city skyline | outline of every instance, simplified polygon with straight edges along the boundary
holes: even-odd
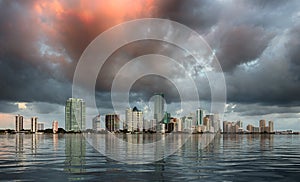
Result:
[[[278,131],[274,129],[274,121],[269,121],[267,127],[265,119],[259,120],[259,126],[257,127],[249,124],[243,129],[243,122],[239,120],[235,122],[230,121],[220,121],[218,113],[212,113],[205,115],[206,111],[200,107],[194,112],[190,112],[189,115],[182,116],[178,118],[171,117],[171,113],[165,112],[160,122],[156,122],[157,113],[160,112],[158,108],[164,108],[164,102],[160,101],[163,99],[164,94],[160,93],[159,96],[163,97],[153,99],[154,114],[152,118],[145,119],[143,115],[143,111],[139,110],[137,107],[125,109],[125,116],[124,120],[120,119],[120,115],[116,113],[104,114],[105,119],[104,123],[102,122],[99,114],[92,119],[92,128],[86,128],[85,100],[78,98],[70,98],[66,101],[65,112],[65,120],[66,128],[63,128],[68,132],[81,132],[92,129],[95,132],[106,130],[106,131],[115,132],[123,131],[132,133],[137,132],[151,131],[165,133],[165,128],[169,132],[173,131],[178,132],[190,131],[203,133],[207,132],[216,133],[220,131],[226,134],[243,133],[274,133]],[[44,123],[38,122],[38,117],[31,117],[31,125],[30,132],[35,133],[44,129]],[[18,114],[15,118],[15,132],[20,132],[26,130],[23,125],[24,116]],[[58,133],[58,121],[54,120],[53,119],[52,126],[53,133]],[[223,123],[223,128],[219,127],[221,122]],[[293,130],[285,130],[289,132]],[[158,94],[154,95],[158,96]]]
[[[235,121],[240,119],[246,124],[254,124],[261,119],[272,120],[278,130],[292,129],[300,132],[300,83],[299,74],[300,24],[299,13],[300,1],[292,0],[287,3],[278,1],[210,1],[206,0],[185,2],[172,0],[164,2],[155,0],[145,3],[141,1],[132,2],[122,1],[78,3],[65,1],[43,2],[39,0],[33,1],[11,1],[0,1],[0,40],[0,88],[0,128],[4,129],[15,127],[12,121],[17,114],[24,116],[24,127],[29,129],[31,116],[37,116],[40,122],[44,122],[46,128],[50,128],[53,120],[59,121],[60,127],[64,127],[64,101],[72,96],[72,82],[76,66],[83,51],[98,35],[112,27],[124,22],[141,18],[163,18],[173,20],[189,27],[200,34],[212,49],[219,61],[223,71],[226,82],[227,101],[223,120]],[[95,86],[95,98],[101,114],[113,112],[110,96],[111,83],[120,68],[132,59],[145,54],[161,54],[187,63],[192,62],[191,56],[172,45],[153,41],[145,41],[144,43],[136,42],[121,48],[112,55],[101,72]],[[180,98],[175,85],[166,79],[156,76],[145,76],[132,85],[130,98],[131,106],[144,107],[154,93],[165,93],[165,100],[167,104],[166,112],[175,113],[180,112],[179,106]],[[200,74],[202,70],[200,66],[192,75],[196,74],[196,81],[200,84],[199,95],[201,106],[209,111],[210,105],[210,87],[205,77]],[[168,65],[155,65],[156,69],[172,73],[176,79],[182,76],[181,72]],[[142,66],[137,68],[145,72],[148,66]],[[87,113],[87,121],[96,116]],[[189,111],[197,108],[183,108]],[[170,27],[169,32],[175,32]],[[123,112],[120,117],[124,118]],[[189,91],[188,87],[184,88]]]

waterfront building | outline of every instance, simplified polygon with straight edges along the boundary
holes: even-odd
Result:
[[[273,121],[269,121],[269,133],[273,133],[274,131],[274,122]]]
[[[246,128],[248,132],[252,133],[253,131],[253,125],[248,124]]]
[[[210,131],[211,130],[211,126],[210,119],[207,115],[205,118],[204,116],[204,122],[203,120],[204,126],[206,126],[207,131]]]
[[[142,132],[144,128],[147,129],[144,127],[143,116],[143,112],[137,109],[137,107],[132,108],[134,109],[129,108],[126,110],[125,119],[125,125],[124,123],[125,128],[123,128],[128,130],[126,131],[133,132],[137,132],[135,131]]]
[[[31,132],[37,132],[37,129],[38,117],[31,117]]]
[[[266,122],[265,120],[260,120],[259,123],[260,133],[264,133],[265,132]]]
[[[58,121],[54,120],[52,123],[52,129],[54,134],[58,132]]]
[[[253,133],[259,133],[260,132],[260,128],[258,127],[253,127]]]
[[[66,131],[72,131],[77,132],[84,131],[86,127],[86,108],[85,103],[83,99],[74,98],[70,98],[66,101],[65,112],[65,123]]]
[[[161,94],[156,94],[153,96],[154,100],[154,118],[157,122],[157,126],[164,118],[164,106],[165,102],[164,98],[164,94],[160,93]]]
[[[129,131],[127,132],[132,132],[133,130],[132,131],[133,125],[132,114],[132,110],[133,109],[129,108],[127,110],[126,108],[125,115],[125,121],[123,125],[123,129]]]
[[[120,118],[118,114],[109,114],[105,115],[105,122],[106,130],[111,132],[115,132],[119,130],[120,128]]]
[[[100,115],[95,116],[92,120],[92,129],[95,131],[100,131],[101,129],[101,124]]]
[[[23,123],[24,117],[22,115],[18,114],[19,115],[15,116],[15,131],[18,132],[22,131],[24,128],[23,127]]]
[[[196,126],[203,125],[203,120],[205,113],[205,111],[204,110],[199,108],[199,109],[196,110]]]
[[[38,124],[37,122],[37,131],[45,130],[44,129],[44,123],[39,122]]]

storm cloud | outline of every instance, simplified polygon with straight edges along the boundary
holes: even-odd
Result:
[[[72,95],[72,85],[73,75],[78,61],[83,51],[100,33],[120,23],[139,18],[164,18],[179,22],[195,30],[206,40],[217,57],[225,75],[227,90],[227,102],[243,105],[259,105],[270,109],[260,108],[260,112],[250,111],[234,110],[242,115],[250,115],[280,113],[299,113],[300,99],[300,12],[300,2],[295,0],[287,1],[225,1],[193,0],[189,1],[171,0],[161,1],[157,0],[121,1],[84,1],[80,0],[72,1],[52,1],[46,2],[38,0],[24,1],[2,0],[0,6],[0,112],[5,113],[17,112],[14,103],[20,102],[37,103],[46,103],[31,107],[43,114],[56,112],[51,104],[64,105],[65,100]],[[120,48],[108,60],[99,74],[96,87],[96,96],[98,105],[106,109],[111,107],[110,100],[110,92],[112,81],[120,68],[132,59],[145,54],[161,54],[185,62],[193,61],[191,57],[177,47],[163,42],[153,41],[143,41],[130,44]],[[154,92],[164,92],[168,103],[179,102],[177,89],[167,80],[153,76],[148,76],[137,81],[130,92],[134,93],[131,100],[141,99],[147,101]],[[202,77],[197,80],[204,86],[199,91],[200,98],[210,101],[210,91],[207,78]],[[175,76],[179,77],[183,74],[171,68],[167,71],[173,71]]]

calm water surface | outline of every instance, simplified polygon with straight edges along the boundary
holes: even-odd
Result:
[[[154,163],[148,164],[131,165],[112,160],[102,155],[89,144],[85,140],[83,136],[78,134],[52,135],[45,134],[33,135],[15,134],[17,135],[0,135],[0,180],[45,181],[71,181],[75,180],[94,181],[299,181],[300,177],[300,135],[234,135],[230,136],[226,135],[220,135],[214,138],[210,145],[203,149],[199,149],[200,135],[194,135],[186,142],[182,148],[172,155],[164,159]],[[142,139],[147,140],[152,137],[148,137]]]

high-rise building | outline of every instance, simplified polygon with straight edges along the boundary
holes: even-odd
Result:
[[[246,130],[247,128],[248,132],[252,133],[253,131],[253,125],[248,124]]]
[[[162,121],[164,118],[164,101],[165,103],[164,98],[164,94],[160,93],[161,94],[156,94],[153,96],[154,100],[154,118],[157,122],[157,126],[158,124],[158,123],[162,122]]]
[[[74,132],[84,131],[86,126],[86,110],[85,103],[83,100],[83,99],[74,98],[70,98],[66,101],[65,112],[65,123],[66,131],[76,131]]]
[[[132,114],[133,123],[135,124],[133,124],[136,129],[138,132],[142,132],[143,130],[143,112],[137,109],[137,107],[134,107],[132,111],[133,116]]]
[[[203,125],[203,121],[204,115],[205,115],[204,110],[199,108],[199,109],[196,110],[196,124],[197,126],[202,125]]]
[[[24,120],[23,115],[22,117],[19,113],[16,117],[15,115],[15,131],[18,132],[22,131],[24,129],[23,126],[23,118]]]
[[[31,132],[37,132],[37,127],[38,117],[31,117]]]
[[[266,122],[265,120],[260,120],[259,123],[260,132],[263,133],[265,132]]]
[[[132,132],[136,131],[141,132],[143,131],[144,125],[143,116],[143,112],[137,109],[137,107],[132,108],[134,109],[128,108],[126,111],[125,121],[125,125],[124,125],[127,130],[127,131]]]
[[[44,129],[44,123],[39,122],[38,124],[37,122],[37,131],[45,130]]]
[[[52,122],[52,129],[54,134],[58,132],[58,120],[57,122],[56,120]]]
[[[92,129],[95,131],[100,131],[101,129],[101,124],[100,115],[95,116],[92,120]]]
[[[124,126],[123,125],[123,129],[128,131],[131,132],[133,131],[133,123],[132,114],[132,110],[133,109],[130,108],[126,109]]]
[[[205,118],[204,116],[204,121],[203,122],[206,127],[207,131],[210,131],[211,127],[211,122],[209,116],[208,118],[208,114]]]
[[[106,115],[105,116],[105,126],[107,131],[114,132],[119,130],[120,128],[120,118],[118,114],[108,114]]]
[[[273,121],[269,121],[269,133],[273,133],[274,131],[274,122]]]

